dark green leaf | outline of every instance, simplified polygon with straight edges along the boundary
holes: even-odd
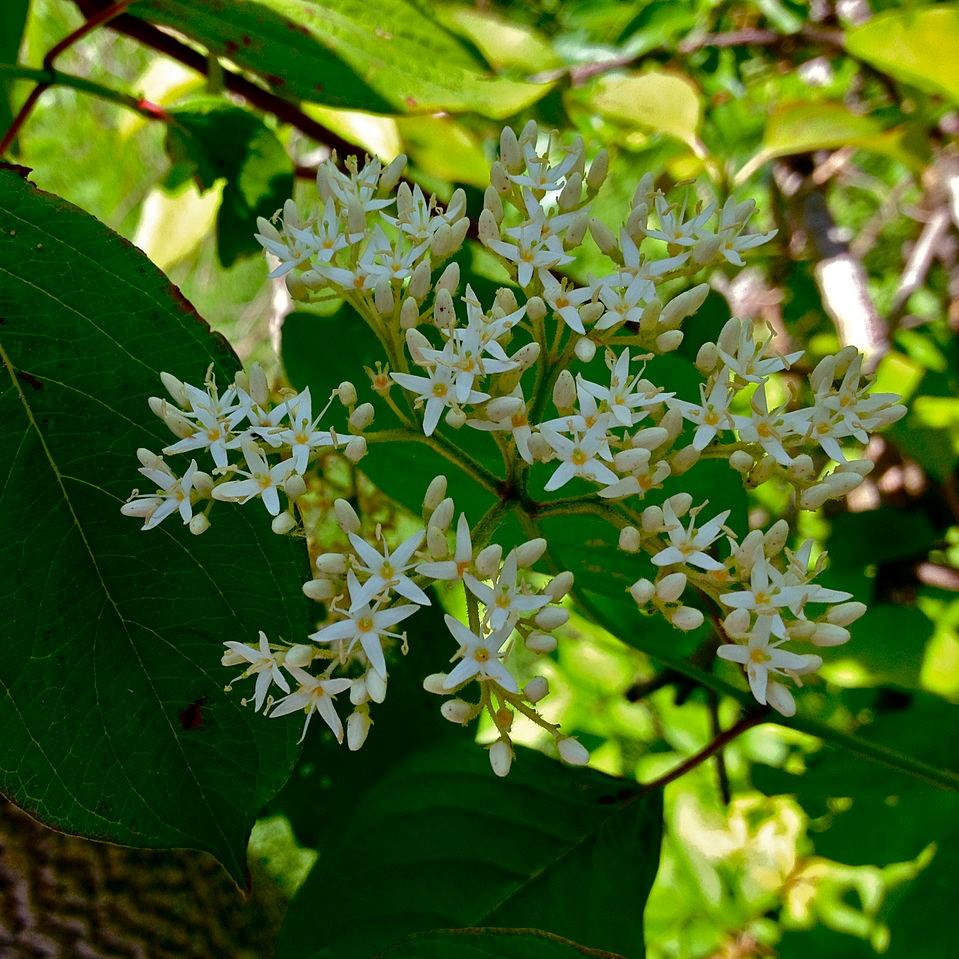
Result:
[[[379,0],[375,5],[352,0],[316,0],[308,5],[294,0],[250,0],[241,4],[202,0],[140,0],[131,8],[134,14],[184,33],[214,52],[263,77],[279,94],[330,105],[386,113],[477,112],[495,118],[509,117],[539,100],[552,85],[536,84],[490,77],[465,47],[418,6],[405,0]]]
[[[246,839],[255,814],[286,780],[295,755],[296,724],[267,721],[222,692],[231,674],[219,665],[224,639],[254,640],[260,627],[273,638],[303,635],[307,605],[298,586],[309,575],[305,550],[298,543],[271,534],[265,511],[218,509],[210,531],[198,539],[171,524],[144,534],[118,510],[137,479],[135,451],[139,445],[159,449],[170,437],[145,400],[159,389],[159,370],[169,370],[198,383],[211,362],[223,381],[238,369],[238,360],[145,256],[83,211],[38,190],[11,171],[0,170],[0,205],[4,224],[0,255],[0,347],[5,385],[0,390],[0,458],[4,464],[0,505],[0,605],[2,609],[0,674],[0,790],[38,818],[62,830],[132,845],[212,850],[238,880],[244,875]]]
[[[520,749],[509,777],[496,780],[483,750],[461,737],[456,743],[409,758],[367,793],[330,848],[326,849],[290,907],[278,948],[277,957],[366,959],[412,933],[438,928],[488,926],[533,927],[639,959],[644,955],[642,912],[658,863],[662,795],[642,792],[637,784],[586,770],[573,771],[538,753]],[[323,923],[317,924],[316,909],[323,902]]]
[[[220,260],[224,266],[231,266],[239,256],[260,252],[260,247],[253,235],[257,216],[271,218],[291,194],[293,187],[292,164],[279,140],[255,114],[211,98],[193,101],[187,106],[170,111],[174,121],[167,126],[166,148],[174,165],[174,176],[180,180],[191,175],[202,190],[210,189],[221,179],[225,181],[217,219],[217,247]]]
[[[576,959],[583,956],[597,959],[626,959],[616,954],[587,948],[569,940],[533,929],[486,929],[439,930],[414,936],[384,953],[384,959],[469,959]]]
[[[0,7],[0,63],[12,64],[17,62],[29,10],[29,0],[6,0]],[[0,75],[0,136],[7,131],[13,118],[11,100],[13,81]]]

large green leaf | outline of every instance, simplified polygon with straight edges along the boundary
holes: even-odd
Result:
[[[130,11],[150,21],[178,30],[241,67],[258,73],[280,94],[329,105],[380,112],[427,113],[438,111],[479,113],[494,118],[506,118],[537,102],[552,86],[492,78],[460,42],[424,12],[424,8],[406,0],[379,0],[375,5],[357,0],[255,0],[226,4],[217,0],[139,0]]]
[[[259,215],[270,219],[293,192],[292,163],[274,133],[254,114],[214,98],[199,98],[171,112],[172,122],[167,126],[166,149],[175,164],[176,175],[193,177],[202,191],[210,189],[221,180],[225,181],[217,217],[217,250],[222,265],[231,266],[239,256],[261,252],[251,228]]]
[[[12,64],[17,62],[29,10],[29,0],[8,0],[0,6],[0,63]],[[0,77],[0,135],[7,130],[13,118],[11,107],[11,95],[13,83],[10,79]]]
[[[118,510],[137,479],[134,451],[141,445],[156,450],[169,442],[169,434],[147,407],[146,398],[159,390],[159,370],[169,370],[198,383],[211,362],[223,382],[239,367],[235,355],[144,256],[89,215],[37,189],[11,170],[0,170],[0,208],[4,223],[0,248],[0,462],[0,607],[4,612],[0,629],[0,790],[38,818],[65,831],[138,846],[199,848],[213,851],[237,879],[244,875],[246,838],[256,812],[285,781],[295,756],[296,724],[267,721],[222,692],[230,674],[219,665],[224,639],[254,640],[260,627],[273,638],[303,636],[308,605],[298,588],[309,571],[301,544],[271,534],[265,512],[227,508],[215,511],[211,530],[198,539],[171,523],[145,534]]]
[[[904,10],[891,9],[849,30],[846,35],[846,47],[851,55],[862,58],[877,68],[902,81],[932,92],[943,94],[955,101],[959,101],[959,6],[952,4],[937,4],[928,6],[908,5]]]
[[[384,959],[492,959],[576,959],[583,956],[597,959],[626,959],[619,955],[582,946],[567,939],[532,929],[482,929],[440,930],[414,936],[384,953]]]
[[[497,780],[482,749],[462,738],[454,743],[409,758],[366,794],[293,900],[280,938],[277,959],[324,957],[367,959],[412,933],[439,928],[489,926],[532,927],[638,959],[644,955],[642,911],[658,865],[662,794],[641,791],[636,783],[585,770],[574,771],[541,754],[521,749],[507,779]],[[323,920],[317,924],[318,904],[323,906]]]

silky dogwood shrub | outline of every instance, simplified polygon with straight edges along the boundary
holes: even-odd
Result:
[[[375,409],[348,378],[328,397],[271,389],[258,365],[229,384],[190,385],[163,373],[167,399],[148,400],[174,436],[160,454],[140,449],[141,473],[155,489],[133,495],[122,509],[149,530],[175,515],[197,535],[209,528],[213,504],[261,502],[278,534],[307,534],[299,502],[320,459],[339,454],[357,464],[376,446],[417,435],[470,473],[476,461],[435,430],[440,426],[491,433],[502,455],[507,480],[498,487],[501,500],[480,518],[459,509],[443,475],[425,489],[421,527],[400,542],[390,542],[378,526],[371,531],[345,499],[332,509],[349,547],[318,555],[304,593],[323,606],[325,621],[315,633],[292,642],[227,642],[223,662],[253,681],[252,707],[274,718],[304,712],[304,733],[314,713],[352,750],[361,748],[388,690],[390,658],[407,650],[406,623],[431,600],[425,588],[438,582],[461,589],[467,621],[446,615],[447,637],[433,637],[439,670],[423,679],[448,721],[466,726],[486,714],[496,734],[488,752],[493,772],[506,776],[514,757],[510,732],[517,713],[543,728],[566,764],[583,765],[589,753],[537,709],[550,690],[544,676],[519,676],[520,644],[536,657],[555,651],[567,619],[573,575],[564,571],[547,581],[537,571],[549,544],[537,535],[507,552],[495,539],[506,510],[527,508],[529,473],[541,473],[545,491],[559,490],[578,477],[589,491],[549,504],[555,514],[590,512],[605,518],[624,553],[648,555],[656,576],[638,579],[628,591],[639,608],[685,632],[700,627],[708,602],[724,637],[717,656],[742,666],[755,699],[788,716],[797,709],[791,688],[823,663],[817,650],[844,643],[865,607],[814,582],[827,560],[807,542],[793,551],[786,521],[742,535],[728,526],[729,510],[716,512],[686,492],[656,495],[666,480],[692,473],[705,458],[727,461],[737,482],[786,484],[799,509],[813,509],[856,488],[873,465],[854,454],[871,432],[904,415],[896,396],[870,393],[859,353],[851,347],[822,359],[783,403],[773,382],[801,358],[802,351],[780,356],[751,323],[732,317],[698,351],[699,393],[687,397],[647,375],[646,363],[681,346],[684,322],[702,306],[709,287],[689,281],[714,264],[743,265],[742,253],[772,238],[749,228],[754,205],[729,199],[721,208],[670,201],[644,175],[619,223],[606,225],[590,212],[609,165],[604,151],[589,163],[581,140],[561,147],[530,123],[519,134],[504,128],[475,233],[516,282],[483,304],[452,260],[471,228],[460,189],[445,208],[402,179],[405,160],[324,162],[317,175],[318,203],[306,210],[289,201],[272,222],[259,219],[257,237],[294,299],[339,298],[351,305],[382,344],[383,359],[370,374],[372,389],[400,420],[401,429],[371,430]],[[580,285],[561,273],[588,236],[606,254],[609,271]],[[586,376],[583,369],[599,353],[605,360],[606,374]],[[164,457],[190,459],[177,473]]]

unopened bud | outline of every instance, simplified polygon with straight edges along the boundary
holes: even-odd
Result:
[[[518,545],[515,551],[518,568],[527,568],[535,564],[542,556],[547,546],[546,540],[542,538],[536,538]]]
[[[589,223],[589,231],[594,240],[601,251],[608,256],[616,258],[619,253],[617,242],[615,237],[611,230],[601,221],[593,217]]]
[[[701,452],[690,445],[675,452],[672,456],[669,461],[672,472],[672,475],[680,475],[687,471],[697,463],[701,456]]]
[[[444,531],[448,529],[452,520],[455,508],[453,499],[448,497],[441,501],[431,515],[429,521],[429,526],[437,528]]]
[[[752,470],[756,462],[751,455],[743,450],[736,450],[731,453],[729,459],[730,466],[737,472],[741,474],[745,474]]]
[[[653,583],[647,579],[639,579],[630,588],[630,593],[635,602],[641,607],[645,606],[653,597],[655,593],[655,587]]]
[[[378,185],[381,191],[387,193],[391,193],[397,186],[405,168],[407,162],[407,158],[404,154],[400,154],[388,164],[380,174]]]
[[[701,345],[697,353],[695,364],[698,370],[705,375],[710,374],[715,368],[718,362],[719,358],[718,350],[715,343],[708,341]]]
[[[444,718],[453,723],[463,725],[467,723],[471,720],[473,712],[473,707],[467,702],[461,699],[455,698],[444,701],[440,708],[441,714]]]
[[[629,553],[637,553],[641,549],[642,537],[638,529],[632,526],[626,526],[621,529],[619,534],[618,545],[619,549]]]
[[[348,747],[351,751],[358,751],[366,741],[372,723],[367,710],[363,709],[354,711],[348,718],[346,725],[346,735]]]
[[[437,289],[446,289],[452,294],[457,290],[460,280],[460,265],[454,261],[447,265],[436,284]]]
[[[433,316],[435,325],[439,328],[448,330],[454,326],[456,321],[454,304],[449,290],[445,289],[441,289],[436,292],[433,307]]]
[[[609,167],[609,155],[607,149],[601,149],[590,165],[586,180],[588,188],[594,192],[598,191],[606,179]]]
[[[423,503],[423,509],[427,512],[433,512],[446,496],[447,485],[447,478],[441,474],[433,478],[428,487],[424,496]]]
[[[496,776],[501,777],[505,777],[509,773],[513,757],[513,752],[509,743],[503,740],[498,740],[490,746],[489,756],[491,767]]]
[[[400,313],[400,327],[405,330],[410,330],[416,327],[419,322],[420,316],[419,306],[416,300],[412,296],[408,296],[403,302]]]
[[[567,737],[562,739],[557,743],[557,747],[561,760],[567,764],[576,767],[586,766],[589,761],[589,752],[579,741],[571,737]]]
[[[467,421],[467,415],[461,408],[450,408],[445,415],[444,419],[447,425],[454,429],[459,429],[463,427]]]
[[[670,619],[672,625],[684,632],[692,631],[700,627],[704,621],[703,613],[698,609],[686,606],[682,606],[674,611]]]
[[[657,336],[655,342],[656,350],[661,354],[669,353],[677,349],[681,344],[685,335],[682,330],[674,329],[662,333]]]
[[[348,421],[351,432],[360,432],[370,425],[374,417],[375,410],[372,404],[367,402],[357,407],[349,417]]]
[[[346,445],[343,453],[347,460],[355,464],[361,461],[366,454],[368,450],[367,440],[362,436],[354,436]]]
[[[675,329],[688,317],[697,312],[704,302],[709,292],[709,287],[708,283],[702,283],[691,289],[680,294],[672,299],[663,307],[659,321],[660,326],[669,329]]]
[[[522,168],[522,153],[515,133],[511,127],[507,126],[502,129],[500,137],[500,159],[504,167],[512,173],[516,173]]]
[[[523,405],[523,399],[513,396],[500,396],[491,400],[486,404],[485,411],[490,420],[497,421],[510,418],[520,411]]]
[[[274,533],[278,535],[285,535],[291,531],[296,526],[296,522],[293,516],[287,512],[282,512],[273,518],[271,524],[271,528]]]
[[[496,220],[488,209],[484,209],[481,213],[478,222],[478,234],[480,241],[487,246],[500,240],[499,228]]]
[[[576,400],[576,384],[572,374],[567,368],[559,373],[554,384],[552,396],[554,404],[561,413],[567,412],[574,407]]]
[[[542,700],[549,693],[549,687],[547,679],[541,676],[536,676],[527,683],[523,690],[523,694],[527,701],[534,704]]]
[[[343,381],[337,388],[337,396],[339,400],[344,407],[352,407],[357,401],[357,394],[355,386],[350,381]]]
[[[641,523],[642,529],[646,532],[658,532],[664,527],[664,516],[662,508],[657,505],[653,505],[644,509],[641,515]]]
[[[581,200],[583,181],[579,176],[570,174],[564,186],[557,199],[557,205],[562,212],[569,212],[579,206]]]
[[[424,300],[430,289],[431,281],[431,266],[429,262],[424,260],[419,263],[413,271],[407,289],[408,296],[413,297],[418,303]]]
[[[848,626],[860,618],[867,611],[867,607],[862,602],[851,601],[834,606],[826,613],[826,622],[842,627]]]
[[[432,560],[437,561],[445,560],[449,554],[449,549],[445,531],[435,526],[428,526],[426,539],[428,552]]]
[[[587,337],[581,337],[576,343],[574,347],[574,352],[576,356],[581,362],[586,363],[590,362],[596,354],[596,346],[594,342]]]
[[[342,576],[346,574],[347,568],[347,560],[345,555],[341,553],[332,552],[321,554],[316,558],[315,564],[317,571],[325,575]]]
[[[300,474],[293,473],[286,480],[283,487],[285,493],[292,501],[305,494],[307,490],[306,482]]]
[[[432,348],[430,342],[424,334],[418,330],[413,328],[407,330],[405,336],[407,347],[413,360],[419,365],[425,364],[425,352]],[[412,302],[412,300],[407,300],[407,303]]]
[[[451,227],[445,223],[441,223],[433,233],[430,242],[430,251],[432,255],[438,259],[444,259],[452,250],[453,244]]]
[[[558,644],[556,638],[549,633],[537,632],[531,632],[525,641],[525,646],[532,652],[539,654],[548,654],[554,651]]]
[[[502,557],[502,547],[497,544],[491,544],[480,551],[475,560],[474,567],[478,578],[485,580],[494,578],[499,570]]]
[[[334,513],[338,524],[345,534],[358,533],[361,527],[360,521],[355,511],[349,502],[343,499],[338,499],[334,501]]]
[[[670,603],[677,601],[686,588],[687,580],[686,575],[680,572],[676,572],[667,575],[658,581],[656,585],[656,592],[657,598],[664,602]]]
[[[485,191],[484,196],[484,210],[489,212],[498,225],[502,222],[504,214],[504,210],[501,198],[499,192],[492,186],[488,186]]]
[[[815,629],[809,641],[815,645],[822,647],[828,647],[841,645],[847,642],[850,638],[850,632],[842,626],[827,622],[817,624]]]
[[[799,497],[799,504],[800,508],[808,510],[815,510],[822,506],[832,495],[832,491],[829,486],[824,483],[820,483],[814,485],[803,491]]]
[[[564,571],[559,573],[549,581],[543,591],[545,595],[549,596],[554,602],[560,602],[571,590],[574,583],[574,574],[568,571]]]
[[[392,314],[395,304],[392,287],[390,281],[385,279],[376,284],[374,290],[374,304],[376,309],[382,315],[387,315]]]
[[[789,525],[785,520],[779,519],[764,535],[764,551],[767,558],[771,558],[779,553],[785,545],[790,532]]]
[[[326,578],[319,578],[308,581],[303,584],[302,590],[307,597],[318,602],[326,602],[332,599],[338,594],[339,590],[337,584]]]
[[[211,524],[206,514],[200,513],[193,516],[189,523],[189,529],[191,534],[196,535],[200,535],[209,529]]]
[[[426,676],[423,682],[423,688],[428,692],[438,695],[445,695],[448,691],[445,686],[445,684],[448,674],[444,673],[436,673]]]

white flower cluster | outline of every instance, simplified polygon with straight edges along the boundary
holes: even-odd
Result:
[[[157,488],[148,494],[135,490],[121,509],[122,514],[144,519],[142,530],[151,530],[175,512],[196,536],[208,530],[213,501],[244,503],[259,499],[273,518],[272,527],[277,534],[291,533],[299,523],[293,504],[306,490],[305,475],[311,462],[326,451],[339,448],[350,461],[357,462],[366,454],[366,442],[361,433],[373,420],[372,404],[358,404],[355,388],[345,381],[315,416],[309,388],[273,403],[263,370],[255,363],[248,374],[242,371],[221,395],[210,367],[203,389],[183,382],[167,372],[160,377],[173,401],[151,396],[148,405],[178,439],[161,450],[164,455],[207,453],[212,463],[210,472],[200,471],[194,458],[179,477],[162,457],[146,449],[139,449],[140,473]],[[335,397],[349,410],[347,429],[340,435],[333,429],[320,429],[320,423]],[[283,510],[280,493],[287,499]]]
[[[513,644],[521,640],[529,651],[542,655],[556,649],[555,631],[567,622],[569,614],[560,604],[573,585],[573,575],[562,572],[537,591],[523,574],[541,558],[547,544],[541,538],[525,542],[505,554],[498,544],[475,549],[466,514],[459,514],[451,550],[450,529],[455,512],[454,500],[446,496],[446,479],[440,475],[431,484],[424,499],[424,529],[390,549],[378,527],[372,542],[362,537],[360,518],[345,499],[334,503],[336,521],[350,542],[350,551],[321,554],[315,562],[319,576],[303,585],[306,596],[326,604],[330,621],[309,637],[312,645],[270,646],[262,633],[259,649],[228,641],[223,665],[247,664],[242,677],[256,676],[254,705],[275,717],[305,711],[304,734],[315,711],[342,742],[344,727],[332,699],[346,690],[353,708],[344,728],[350,750],[361,748],[371,727],[370,704],[385,701],[388,679],[387,652],[392,648],[407,649],[407,637],[395,628],[431,601],[422,587],[435,582],[464,584],[470,625],[447,614],[444,620],[457,647],[450,672],[428,675],[423,686],[430,692],[453,697],[443,704],[442,715],[464,726],[486,711],[496,727],[497,738],[490,748],[491,766],[499,776],[507,773],[513,756],[509,732],[517,710],[547,731],[557,744],[561,758],[574,765],[589,760],[584,747],[541,717],[533,706],[549,692],[544,677],[533,677],[522,689],[507,663]],[[475,683],[478,687],[478,700],[472,704],[457,696]],[[268,694],[274,683],[288,695],[275,701]],[[322,668],[316,676],[306,670],[314,662]],[[284,668],[297,686],[292,692]]]
[[[789,716],[796,704],[783,679],[799,681],[822,664],[817,653],[787,650],[785,644],[835,645],[850,638],[846,627],[865,610],[846,595],[814,584],[824,556],[810,570],[811,544],[788,550],[789,526],[783,521],[740,538],[727,525],[728,511],[704,514],[707,505],[679,492],[646,506],[652,492],[709,458],[725,461],[751,487],[773,479],[792,488],[798,508],[813,509],[854,490],[873,464],[852,456],[869,432],[896,421],[905,411],[894,395],[870,393],[860,356],[852,347],[821,359],[805,380],[796,375],[802,351],[778,355],[771,338],[733,317],[698,349],[699,397],[668,380],[670,368],[657,359],[678,350],[684,339],[683,324],[707,299],[709,285],[691,278],[719,265],[743,265],[742,255],[774,234],[750,231],[753,204],[734,201],[701,207],[655,191],[651,176],[642,177],[621,222],[614,229],[592,216],[590,208],[608,173],[604,150],[588,162],[581,139],[563,149],[530,122],[519,135],[504,129],[477,226],[479,240],[516,281],[483,304],[470,284],[460,294],[460,266],[447,260],[460,249],[470,228],[465,195],[457,189],[445,208],[401,179],[406,161],[323,163],[317,176],[320,206],[302,211],[291,199],[275,222],[259,219],[257,236],[295,299],[340,298],[349,304],[377,336],[385,361],[370,374],[374,390],[401,424],[399,429],[367,434],[371,443],[408,439],[413,434],[469,470],[477,465],[440,426],[491,433],[502,455],[505,480],[487,484],[503,501],[473,527],[455,507],[440,476],[426,493],[422,530],[390,547],[379,529],[364,539],[359,517],[344,500],[334,508],[350,549],[316,559],[316,576],[303,591],[326,606],[327,618],[308,644],[272,645],[262,633],[257,647],[228,642],[224,663],[255,677],[255,709],[274,715],[318,712],[340,740],[344,727],[333,697],[348,691],[351,708],[344,734],[351,749],[362,746],[371,725],[369,707],[386,697],[389,659],[407,643],[400,625],[431,600],[425,589],[435,582],[461,582],[469,621],[445,617],[456,648],[450,671],[429,676],[425,688],[445,697],[442,714],[457,724],[487,714],[498,739],[489,747],[492,769],[507,773],[514,753],[509,733],[517,711],[548,732],[566,763],[586,763],[586,749],[542,718],[534,706],[548,689],[542,676],[520,685],[511,666],[517,644],[546,655],[556,647],[555,632],[568,618],[561,602],[572,587],[572,574],[561,573],[540,590],[533,587],[528,571],[548,544],[536,538],[506,553],[491,541],[503,506],[527,510],[531,501],[527,479],[536,470],[547,494],[573,483],[575,494],[533,505],[559,514],[591,511],[619,529],[619,544],[628,553],[645,552],[657,570],[654,580],[639,579],[630,591],[644,612],[657,612],[682,631],[702,624],[711,603],[718,632],[728,641],[717,648],[722,659],[742,664],[757,700]],[[149,529],[176,511],[195,533],[203,532],[213,500],[261,500],[273,516],[273,529],[288,533],[300,525],[296,503],[314,460],[338,449],[355,463],[367,452],[364,433],[374,414],[370,403],[358,405],[355,387],[343,383],[318,416],[308,392],[282,395],[276,404],[256,366],[220,395],[210,377],[202,390],[163,374],[173,402],[152,398],[150,404],[178,438],[163,454],[208,453],[215,468],[200,473],[194,459],[180,477],[159,456],[140,450],[141,471],[158,489],[134,496],[122,509]],[[605,274],[573,281],[576,250],[591,240],[609,261]],[[336,396],[348,410],[348,427],[342,434],[320,421]]]

